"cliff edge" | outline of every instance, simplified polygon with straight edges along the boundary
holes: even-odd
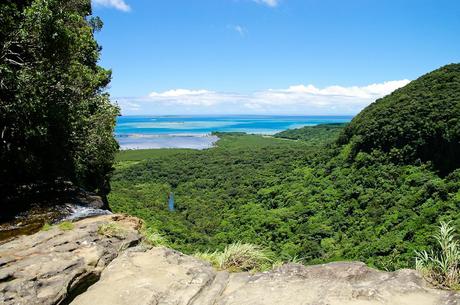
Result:
[[[386,304],[399,305],[460,305],[460,293],[434,289],[414,270],[401,270],[394,272],[383,272],[372,269],[359,262],[342,262],[307,267],[295,264],[287,264],[272,271],[260,273],[231,273],[216,270],[207,263],[167,248],[150,247],[143,244],[140,232],[141,222],[132,216],[110,215],[81,220],[66,228],[57,226],[30,236],[23,236],[0,246],[0,303],[7,305],[37,304],[114,305],[186,304],[190,305],[263,304],[347,305],[351,304],[368,305]]]

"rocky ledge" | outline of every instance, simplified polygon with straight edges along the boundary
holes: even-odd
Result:
[[[28,236],[21,237],[0,246],[0,303],[8,305],[36,304],[119,305],[186,304],[190,305],[259,304],[346,305],[352,304],[367,305],[387,304],[396,305],[460,305],[460,294],[453,292],[434,289],[414,270],[401,270],[393,273],[377,271],[357,262],[335,263],[307,267],[295,264],[287,264],[273,271],[254,274],[217,271],[207,263],[167,248],[154,248],[143,245],[139,230],[142,223],[136,218],[118,215],[109,215],[77,221],[72,228],[67,230],[57,227]]]

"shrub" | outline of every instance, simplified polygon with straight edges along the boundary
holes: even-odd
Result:
[[[454,227],[450,225],[450,222],[441,222],[439,229],[439,232],[434,235],[439,247],[438,251],[436,252],[432,250],[428,252],[426,251],[416,252],[416,269],[422,273],[430,282],[439,287],[456,289],[460,288],[460,249]]]

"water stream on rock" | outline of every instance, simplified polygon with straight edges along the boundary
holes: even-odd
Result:
[[[20,235],[29,235],[38,232],[46,224],[55,224],[62,221],[73,221],[89,217],[112,214],[107,210],[99,209],[70,203],[68,204],[44,206],[34,206],[29,210],[18,215],[13,219],[4,223],[0,223],[0,244]]]
[[[101,209],[96,209],[94,208],[77,205],[71,204],[67,204],[68,208],[71,214],[64,218],[64,220],[74,221],[75,220],[102,215],[107,215],[112,214],[110,211]]]

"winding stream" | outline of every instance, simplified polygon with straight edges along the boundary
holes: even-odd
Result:
[[[175,205],[174,207],[175,203],[174,194],[172,191],[169,195],[168,204],[169,211],[174,211],[175,209]]]

